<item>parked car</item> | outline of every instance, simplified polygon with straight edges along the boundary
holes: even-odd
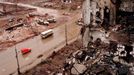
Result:
[[[48,26],[49,24],[49,22],[47,21],[45,21],[41,19],[40,19],[36,21],[38,22],[37,23],[41,25],[45,25]]]
[[[28,53],[31,52],[31,48],[24,48],[20,50],[22,51],[21,52],[23,55]]]
[[[56,20],[53,16],[52,18],[49,18],[46,20],[50,23],[56,23]]]

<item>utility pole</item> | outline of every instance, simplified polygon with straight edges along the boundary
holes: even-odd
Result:
[[[6,6],[7,5],[3,4],[2,3],[3,9],[4,14],[6,14]]]
[[[21,73],[20,70],[20,66],[18,56],[17,50],[15,45],[15,52],[16,56],[17,66],[18,75],[22,74]]]
[[[67,46],[68,44],[67,37],[68,39],[67,34],[67,25],[65,25],[65,38],[66,46]]]
[[[17,13],[18,7],[18,0],[15,0],[15,10]]]

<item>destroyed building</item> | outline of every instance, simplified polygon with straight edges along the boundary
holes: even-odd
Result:
[[[108,24],[112,25],[115,24],[116,18],[115,20],[116,16],[116,8],[115,4],[110,1],[112,0],[85,0],[83,4],[83,16],[84,24],[85,26],[91,26],[89,27],[94,26],[98,26],[102,24],[102,23],[106,23],[104,24],[103,24],[106,29],[107,29],[105,25],[105,24],[110,25]],[[85,34],[89,34],[88,29],[89,31],[88,27],[86,27],[86,30],[84,34],[86,35],[84,37],[86,38],[83,39],[84,41],[84,43],[86,47],[88,42],[85,41],[89,40],[88,37],[90,37]]]
[[[90,31],[92,27],[96,27],[100,26],[104,28],[107,31],[109,31],[109,29],[116,26],[118,30],[119,29],[122,33],[123,31],[129,33],[127,34],[129,37],[129,34],[133,33],[133,29],[132,25],[133,27],[134,17],[134,11],[133,6],[134,8],[134,4],[133,0],[85,0],[83,3],[83,11],[82,9],[83,14],[83,18],[84,24],[83,29],[85,29],[84,36],[83,35],[84,46],[87,47],[88,41],[91,39],[87,37],[90,37],[91,35]]]
[[[84,72],[84,75],[133,75],[133,61],[130,61],[134,59],[133,54],[133,50],[134,52],[133,45],[133,41],[134,35],[133,37],[134,25],[133,27],[134,21],[134,1],[132,0],[85,0],[83,3],[83,10],[82,8],[83,16],[83,21],[84,23],[82,27],[82,31],[83,37],[82,35],[83,41],[83,45],[87,51],[90,50],[88,51],[92,50],[90,48],[93,43],[97,44],[93,47],[96,49],[97,48],[97,53],[100,49],[101,50],[103,51],[102,56],[99,57],[95,56],[97,62],[94,64],[90,65],[90,68],[86,68],[88,69]],[[104,48],[106,49],[100,48],[98,50],[98,47],[102,46],[102,44],[100,44],[94,40],[98,40],[99,39],[105,44],[109,46],[109,47]],[[100,45],[97,45],[98,44]],[[102,69],[99,69],[100,68]]]
[[[133,25],[134,17],[133,5],[134,5],[132,0],[84,0],[83,5],[83,10],[82,8],[83,16],[82,18],[84,23],[82,26],[81,31],[83,43],[83,48],[73,53],[72,52],[68,58],[67,58],[63,68],[64,68],[65,75],[134,75],[134,68],[133,64],[134,56],[134,47],[133,40],[131,40],[133,37]]]

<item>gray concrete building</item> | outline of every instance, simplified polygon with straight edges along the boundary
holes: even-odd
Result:
[[[82,12],[83,10],[83,16],[85,31],[83,38],[83,43],[86,48],[88,44],[88,43],[90,40],[90,38],[89,38],[91,34],[90,33],[90,27],[94,26],[95,27],[101,25],[106,19],[107,25],[114,25],[116,22],[116,5],[110,0],[85,0],[83,3],[83,7]]]

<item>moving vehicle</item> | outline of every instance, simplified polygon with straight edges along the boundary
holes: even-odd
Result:
[[[20,50],[22,51],[21,52],[23,55],[28,53],[31,52],[31,48],[24,48]]]
[[[41,33],[41,35],[42,39],[47,38],[49,36],[53,35],[53,30],[51,29],[48,30]]]

